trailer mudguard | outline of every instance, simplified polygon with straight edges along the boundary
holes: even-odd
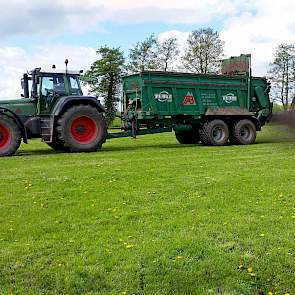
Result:
[[[23,140],[23,142],[27,144],[27,134],[26,129],[22,121],[18,115],[12,111],[6,108],[2,107],[0,107],[0,114],[3,114],[14,119],[21,131],[22,136]]]
[[[54,107],[53,112],[52,110],[52,115],[57,116],[61,114],[66,110],[75,105],[82,104],[86,104],[90,105],[94,107],[101,113],[105,112],[104,108],[96,97],[86,96],[66,96],[62,98],[61,98]]]

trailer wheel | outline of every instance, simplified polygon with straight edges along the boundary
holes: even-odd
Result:
[[[241,120],[234,125],[232,129],[231,136],[231,141],[232,143],[246,145],[254,143],[256,139],[256,128],[253,122],[247,119],[243,119],[245,120]]]
[[[180,144],[197,144],[200,140],[199,136],[198,131],[194,130],[190,131],[175,131],[175,135],[177,140]]]
[[[215,120],[209,121],[204,124],[200,130],[200,136],[202,143],[206,145],[221,146],[226,144],[228,140],[229,136],[229,130],[227,125],[224,121],[216,119]]]
[[[4,115],[5,116],[1,115],[3,116],[0,116],[0,156],[10,156],[14,154],[18,149],[21,143],[21,132],[19,128],[13,119]]]
[[[98,150],[105,141],[107,134],[106,123],[104,118],[97,110],[97,109],[88,105],[80,105],[72,107],[64,113],[62,117],[58,120],[57,125],[58,139],[66,144],[63,145],[71,152],[93,152]]]

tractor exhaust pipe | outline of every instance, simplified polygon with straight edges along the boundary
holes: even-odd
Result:
[[[28,83],[29,79],[28,74],[24,74],[23,77],[23,81],[21,82],[23,82],[24,98],[28,98],[30,97],[29,92],[29,81]]]

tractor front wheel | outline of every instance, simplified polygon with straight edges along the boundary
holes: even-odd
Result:
[[[74,106],[67,110],[59,120],[58,119],[57,125],[58,139],[62,142],[64,142],[64,147],[68,149],[71,152],[90,152],[97,151],[106,140],[107,132],[106,123],[104,117],[98,112],[96,108],[88,105],[77,105],[79,106]]]
[[[18,149],[21,143],[21,132],[19,128],[13,119],[4,115],[0,115],[0,156],[10,156],[14,154]]]

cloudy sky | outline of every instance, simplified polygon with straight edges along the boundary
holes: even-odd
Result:
[[[253,70],[255,75],[265,75],[269,63],[272,59],[276,46],[281,43],[295,43],[295,19],[293,15],[295,10],[295,0],[270,1],[266,0],[176,0],[82,0],[11,0],[0,2],[0,68],[1,72],[0,89],[0,98],[14,98],[21,93],[20,80],[22,73],[35,67],[48,67],[53,64],[63,68],[63,60],[68,57],[71,69],[82,69],[86,70],[95,59],[95,49],[102,45],[121,47],[125,52],[138,41],[143,40],[153,32],[162,39],[173,35],[177,37],[181,46],[185,46],[185,41],[190,31],[196,29],[209,26],[220,32],[220,36],[225,42],[225,55],[230,56],[251,53],[253,60]]]

